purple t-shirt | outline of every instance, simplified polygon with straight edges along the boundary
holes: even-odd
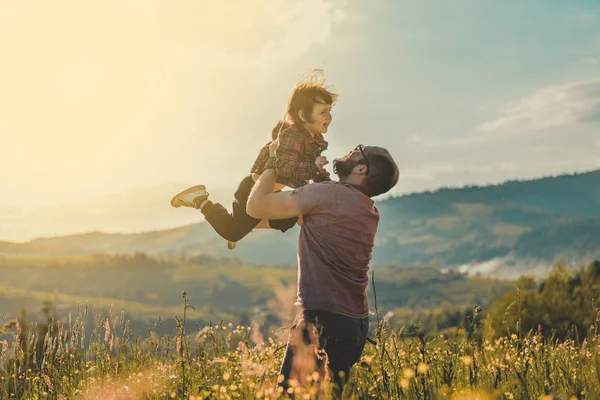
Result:
[[[369,311],[367,296],[368,272],[379,219],[379,214],[373,200],[351,185],[334,181],[310,184],[294,190],[293,195],[302,211],[303,219],[299,237],[298,256],[298,298],[295,304],[306,310],[325,310],[355,316],[367,316]]]

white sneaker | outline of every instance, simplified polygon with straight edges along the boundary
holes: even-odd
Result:
[[[190,188],[180,193],[173,197],[170,203],[173,207],[177,208],[183,206],[199,209],[201,205],[204,201],[208,199],[209,194],[206,190],[206,187],[203,185],[198,185]]]

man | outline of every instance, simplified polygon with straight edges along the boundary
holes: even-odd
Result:
[[[299,329],[306,344],[311,342],[311,332],[317,327],[319,347],[325,351],[329,368],[340,392],[353,364],[359,360],[365,344],[369,326],[367,293],[369,265],[380,215],[371,198],[387,192],[398,182],[398,168],[389,152],[384,148],[359,145],[344,157],[333,162],[334,172],[339,176],[339,183],[334,181],[314,183],[290,191],[273,192],[277,177],[274,169],[265,169],[250,194],[247,204],[247,213],[254,218],[265,219],[282,219],[294,217],[302,217],[298,251],[298,298],[296,304],[302,308],[302,322],[293,327],[290,337]],[[293,369],[296,346],[289,342],[281,369],[284,391]],[[270,147],[270,157],[276,157],[276,140]]]

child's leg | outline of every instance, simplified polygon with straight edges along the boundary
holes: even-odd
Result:
[[[220,204],[209,202],[203,207],[201,211],[204,215],[207,222],[210,223],[217,233],[225,239],[231,242],[237,242],[247,235],[261,220],[249,216],[246,212],[246,205],[248,197],[254,183],[251,176],[247,176],[240,184],[235,194],[235,199],[232,204],[232,213],[229,213],[227,209]]]

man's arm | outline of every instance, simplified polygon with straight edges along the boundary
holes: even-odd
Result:
[[[254,186],[249,196],[246,211],[251,217],[263,219],[283,219],[301,215],[302,213],[299,205],[293,195],[291,191],[273,192],[277,176],[274,169],[269,168],[264,171]]]

